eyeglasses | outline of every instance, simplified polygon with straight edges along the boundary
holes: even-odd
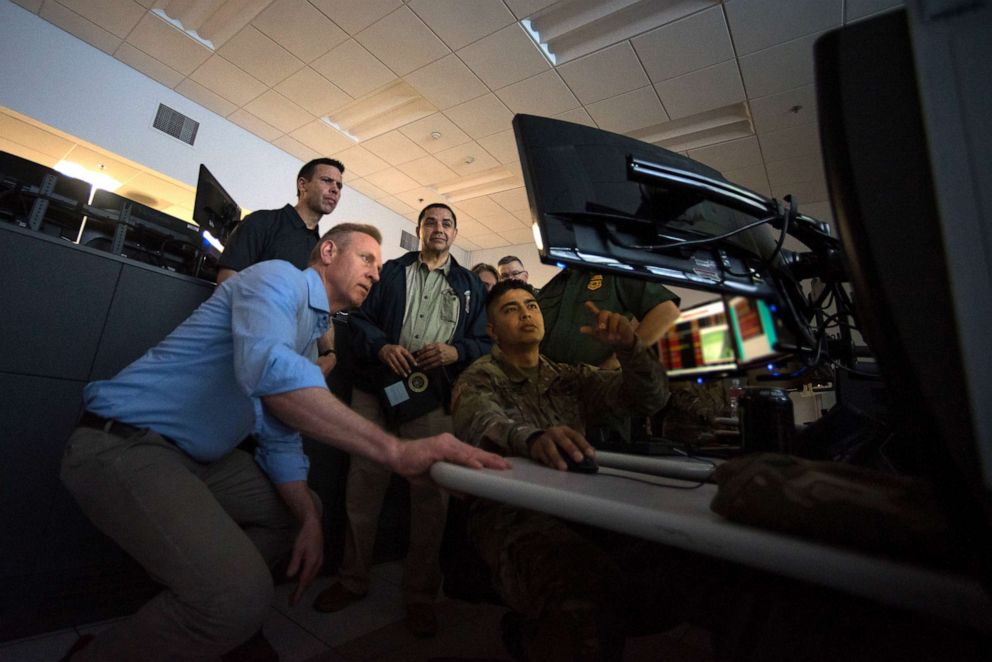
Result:
[[[500,280],[518,279],[522,276],[525,276],[529,273],[525,270],[514,271],[505,273],[500,275]]]

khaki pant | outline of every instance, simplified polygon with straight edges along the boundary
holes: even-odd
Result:
[[[347,482],[346,505],[348,520],[342,565],[338,574],[343,585],[352,592],[365,594],[368,590],[370,566],[381,507],[392,475],[388,468],[352,454]],[[406,603],[431,603],[435,600],[442,578],[439,561],[439,553],[447,511],[447,495],[426,478],[410,481],[411,520],[409,545],[402,587]],[[424,437],[452,431],[452,418],[441,407],[399,426],[398,435],[408,439]],[[352,409],[372,422],[386,427],[379,401],[373,395],[355,388],[352,397]]]
[[[273,595],[273,581],[268,567],[291,548],[297,524],[271,484],[250,455],[237,449],[214,463],[201,464],[153,431],[141,431],[125,438],[81,426],[71,435],[62,461],[61,478],[92,522],[134,558],[166,588],[131,617],[100,633],[75,659],[115,661],[138,660],[212,660],[255,634],[269,613]]]

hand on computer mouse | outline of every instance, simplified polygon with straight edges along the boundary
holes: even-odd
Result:
[[[582,434],[568,426],[554,426],[537,435],[529,442],[531,458],[547,466],[563,471],[567,470],[582,471],[589,473],[595,472],[595,451]]]

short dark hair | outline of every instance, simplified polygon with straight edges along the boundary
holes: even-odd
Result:
[[[320,157],[322,158],[313,159],[303,165],[299,172],[295,181],[297,184],[300,178],[309,181],[312,177],[315,170],[318,165],[325,165],[337,168],[342,175],[345,173],[345,167],[339,160],[327,157]],[[296,192],[299,197],[298,186]]]
[[[436,202],[429,204],[422,209],[418,215],[417,228],[418,233],[426,213],[429,209],[436,208],[442,208],[448,210],[451,215],[454,226],[457,230],[457,218],[453,209],[445,203]]]
[[[522,261],[517,257],[512,255],[508,255],[503,257],[498,261],[497,266],[502,266],[508,264],[512,262],[518,262],[523,265]]]
[[[471,268],[471,271],[479,276],[483,272],[489,272],[498,282],[499,278],[498,271],[492,265],[485,263],[478,263]]]
[[[488,316],[490,313],[490,306],[494,303],[507,292],[516,289],[525,290],[536,298],[537,295],[535,290],[530,284],[518,279],[508,279],[497,282],[488,293],[485,299],[485,306]]]
[[[321,236],[318,242],[311,251],[308,262],[310,264],[317,262],[320,254],[321,246],[328,241],[333,241],[340,246],[347,246],[351,238],[351,233],[360,233],[368,235],[381,245],[382,241],[381,231],[374,226],[366,224],[350,223],[342,223],[333,227]]]

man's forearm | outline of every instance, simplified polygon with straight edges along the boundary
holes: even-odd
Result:
[[[285,483],[277,484],[276,488],[280,496],[296,519],[301,524],[309,519],[313,518],[319,521],[320,514],[305,481],[292,481]]]
[[[341,449],[350,453],[361,455],[393,469],[397,458],[399,443],[397,439],[347,407],[328,391],[320,388],[306,388],[262,397],[263,404],[281,421],[306,436]]]
[[[640,321],[635,332],[647,347],[652,347],[672,325],[677,319],[680,313],[676,304],[672,301],[665,301],[648,311]]]

